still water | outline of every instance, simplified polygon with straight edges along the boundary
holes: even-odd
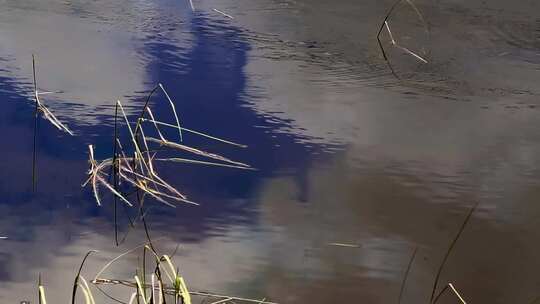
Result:
[[[194,11],[187,0],[117,1],[2,0],[0,4],[0,133],[3,137],[0,152],[0,235],[8,238],[0,240],[0,303],[35,302],[37,274],[42,274],[50,303],[66,303],[79,262],[88,250],[101,251],[90,259],[83,273],[90,278],[112,257],[146,240],[141,226],[131,231],[120,248],[114,245],[114,220],[110,196],[103,207],[97,207],[90,190],[81,188],[87,173],[87,144],[95,144],[98,158],[106,158],[112,151],[114,100],[122,99],[133,118],[140,109],[149,90],[159,81],[168,89],[185,126],[249,145],[248,149],[237,149],[186,136],[185,141],[194,146],[212,149],[250,164],[259,170],[251,172],[177,164],[161,168],[162,174],[201,206],[180,205],[174,210],[153,202],[147,218],[159,249],[170,253],[180,244],[175,257],[190,288],[270,300],[281,303],[396,303],[405,269],[415,248],[419,248],[404,292],[404,303],[428,302],[436,270],[471,205],[479,204],[443,271],[441,284],[452,282],[471,303],[529,303],[539,295],[540,186],[540,4],[536,1],[415,1],[430,27],[427,36],[409,6],[400,6],[389,20],[400,42],[415,50],[424,50],[430,63],[424,64],[395,49],[382,37],[400,81],[391,74],[378,49],[376,32],[393,1],[193,0]],[[46,103],[78,136],[65,136],[41,119],[38,134],[38,190],[31,192],[33,114],[31,54],[36,54],[40,89],[62,93],[46,95]],[[133,254],[110,270],[110,278],[132,278],[138,257]],[[120,289],[118,294],[127,300],[129,291]]]

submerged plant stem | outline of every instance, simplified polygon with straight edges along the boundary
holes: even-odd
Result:
[[[478,203],[476,203],[470,210],[460,228],[445,254],[445,255],[438,269],[434,282],[430,299],[430,303],[434,303],[434,299],[439,280],[442,273],[442,271],[452,251],[463,232],[465,228],[471,217],[478,205]]]
[[[407,267],[401,286],[398,300],[398,304],[400,304],[401,303],[404,292],[406,285],[407,280],[415,258],[418,250],[418,247],[415,247],[415,248],[407,266]]]
[[[36,191],[37,183],[36,167],[37,165],[37,136],[38,126],[39,110],[39,105],[37,95],[37,84],[35,64],[35,57],[33,53],[32,55],[33,80],[35,99],[34,124],[33,137],[33,151],[32,174],[32,188],[34,193]]]

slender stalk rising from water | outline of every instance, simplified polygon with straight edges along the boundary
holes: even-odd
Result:
[[[467,215],[458,232],[449,247],[445,254],[444,258],[439,266],[434,282],[430,299],[430,303],[434,303],[434,299],[437,287],[438,287],[439,280],[443,269],[449,256],[463,232],[472,215],[476,209],[478,205],[478,203],[476,203],[470,210]]]

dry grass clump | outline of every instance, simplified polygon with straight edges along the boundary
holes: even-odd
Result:
[[[203,291],[197,291],[189,290],[185,279],[180,273],[179,268],[169,255],[159,255],[155,250],[152,242],[148,242],[123,253],[106,263],[90,282],[81,273],[85,262],[90,255],[97,251],[90,251],[84,258],[74,279],[71,304],[77,303],[77,291],[82,291],[82,303],[89,304],[96,304],[95,289],[109,299],[119,303],[131,304],[135,303],[152,304],[180,303],[185,304],[199,303],[203,302],[208,303],[244,303],[277,304],[267,301],[219,294]],[[131,280],[127,280],[106,278],[103,276],[113,264],[129,254],[142,249],[142,267],[136,270]],[[106,291],[104,287],[127,287],[126,299],[120,299],[113,297]],[[46,304],[45,288],[39,276],[38,289],[39,303]],[[147,269],[146,264],[147,254],[153,263],[151,268]]]
[[[97,204],[101,206],[100,186],[107,189],[118,199],[129,206],[137,205],[142,206],[144,196],[148,196],[168,206],[175,207],[176,202],[196,204],[170,184],[161,178],[156,168],[155,161],[161,162],[182,163],[252,170],[251,166],[212,152],[209,152],[183,144],[183,133],[189,133],[226,144],[238,147],[245,148],[246,146],[203,133],[192,129],[182,127],[174,103],[163,86],[159,84],[150,94],[138,118],[134,123],[130,122],[120,100],[116,104],[114,146],[112,157],[99,161],[95,159],[93,145],[89,145],[89,177],[82,186],[91,185]],[[170,123],[158,120],[153,113],[149,104],[150,97],[157,89],[161,90],[166,97],[172,114],[175,122]],[[129,149],[125,148],[118,136],[118,119],[119,115],[123,119],[129,134]],[[177,157],[158,157],[163,150],[177,150],[206,160]],[[178,139],[167,138],[162,131],[164,127],[172,129],[178,134]],[[130,202],[127,193],[137,193],[137,203]],[[128,190],[123,192],[119,190],[122,185],[127,186]]]

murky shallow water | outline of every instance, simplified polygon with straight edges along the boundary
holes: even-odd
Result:
[[[35,298],[37,274],[42,272],[51,303],[69,300],[68,286],[83,255],[90,249],[101,250],[85,267],[89,278],[110,258],[144,241],[144,232],[136,228],[119,249],[114,247],[112,206],[97,207],[89,190],[80,187],[87,170],[86,144],[96,144],[100,158],[110,153],[114,100],[122,98],[132,114],[141,106],[145,93],[157,82],[162,82],[176,101],[184,124],[250,145],[243,151],[219,145],[210,146],[258,167],[256,173],[178,165],[161,169],[164,175],[203,205],[197,207],[153,208],[148,216],[153,236],[165,238],[158,243],[165,253],[182,244],[176,258],[192,288],[270,299],[281,303],[396,302],[406,265],[415,247],[419,248],[405,292],[405,302],[427,301],[438,265],[471,204],[480,204],[448,262],[441,281],[454,283],[471,303],[528,303],[538,295],[539,209],[536,203],[539,186],[540,145],[537,79],[540,67],[539,4],[534,1],[434,1],[416,1],[431,27],[430,40],[415,39],[418,28],[410,22],[409,12],[401,10],[390,21],[408,44],[429,49],[430,63],[424,66],[397,51],[389,54],[403,81],[394,79],[380,55],[374,34],[391,1],[256,1],[195,1],[195,14],[184,1],[43,1],[0,1],[0,94],[3,104],[0,126],[5,141],[0,152],[0,235],[9,237],[0,241],[0,301],[7,304]],[[39,131],[38,193],[31,194],[32,116],[31,53],[38,55],[38,80],[43,89],[64,91],[47,99],[52,109],[76,131],[77,137],[64,137],[42,120]],[[113,269],[111,276],[128,278],[134,274],[135,255]],[[192,144],[208,148],[208,143],[187,137]],[[330,243],[356,244],[359,248],[337,247]],[[215,12],[214,8],[232,15],[234,20]]]

